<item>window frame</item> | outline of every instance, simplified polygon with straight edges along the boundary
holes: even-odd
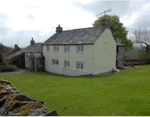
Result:
[[[77,52],[79,53],[83,53],[84,51],[84,45],[77,45]]]
[[[59,60],[57,59],[52,59],[52,65],[54,66],[58,66],[59,65]],[[57,62],[58,64],[56,64]]]
[[[49,48],[49,45],[47,45],[47,53],[50,49]]]
[[[54,52],[58,52],[59,50],[59,45],[54,45],[54,50]],[[55,50],[56,49],[57,47],[57,50]]]
[[[77,62],[76,67],[77,70],[83,70],[84,70],[84,63],[82,62]],[[78,68],[78,64],[80,67],[80,68]],[[82,69],[81,69],[81,65],[82,67]]]
[[[67,53],[70,52],[70,45],[66,45],[64,46],[64,52],[66,52]],[[67,48],[67,51],[66,51],[66,48]],[[69,48],[69,49],[68,49]],[[68,51],[69,50],[69,51]]]
[[[26,60],[30,57],[28,56],[30,55],[26,54]]]
[[[65,60],[64,63],[64,68],[69,68],[70,66],[70,62],[67,60]],[[65,64],[66,62],[67,64],[68,65]]]

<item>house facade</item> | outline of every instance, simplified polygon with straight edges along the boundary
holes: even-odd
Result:
[[[67,75],[71,76],[90,75],[95,75],[103,73],[112,71],[112,69],[116,69],[116,43],[111,32],[109,28],[110,24],[111,23],[107,20],[103,20],[101,26],[96,28],[87,28],[71,30],[66,31],[62,31],[62,29],[60,26],[56,28],[56,33],[51,37],[43,43],[43,55],[45,58],[45,71],[54,73]]]

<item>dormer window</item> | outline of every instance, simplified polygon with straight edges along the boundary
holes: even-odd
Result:
[[[54,51],[57,52],[59,51],[59,46],[54,46]]]
[[[83,45],[78,45],[77,48],[77,52],[79,53],[83,53]]]
[[[65,46],[64,48],[65,52],[70,52],[70,46]]]

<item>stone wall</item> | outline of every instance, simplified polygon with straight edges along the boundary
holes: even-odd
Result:
[[[125,53],[125,47],[123,46],[117,46],[118,50],[117,51],[117,61],[115,62],[119,62],[117,64],[117,66],[123,66]]]
[[[46,108],[44,108],[44,102],[42,101],[37,100],[30,98],[25,95],[21,94],[10,82],[4,80],[0,80],[0,116],[56,116],[58,115],[56,111],[57,110],[55,110],[48,112]]]
[[[40,58],[40,59],[35,60],[37,61],[37,71],[44,71],[45,69],[45,59]]]
[[[138,61],[140,60],[132,59],[125,59],[124,62],[123,66],[124,65],[125,66],[138,65],[150,64],[150,60],[145,60],[147,61],[142,60]]]

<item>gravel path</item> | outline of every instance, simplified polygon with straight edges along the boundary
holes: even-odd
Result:
[[[0,75],[11,74],[18,74],[23,73],[27,73],[31,72],[27,69],[20,69],[19,71],[11,72],[4,72],[0,73]]]

